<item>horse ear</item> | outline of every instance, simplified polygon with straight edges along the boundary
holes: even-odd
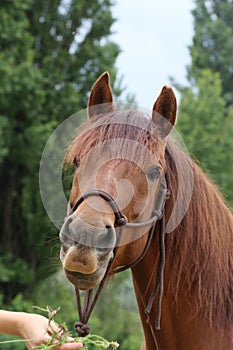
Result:
[[[104,72],[96,81],[93,86],[91,90],[91,91],[88,104],[88,114],[90,118],[95,115],[101,114],[109,112],[113,110],[113,97],[111,88],[110,83],[110,77],[108,72]]]
[[[164,86],[159,96],[154,104],[153,108],[153,112],[152,119],[156,125],[158,125],[162,137],[165,138],[171,131],[176,122],[177,104],[175,95],[171,87],[165,86]]]

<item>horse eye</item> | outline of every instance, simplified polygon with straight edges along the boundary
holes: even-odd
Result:
[[[80,164],[80,160],[76,158],[75,158],[73,162],[74,165],[78,168]]]
[[[159,177],[161,173],[161,167],[157,166],[151,169],[146,173],[147,177],[150,181],[156,181]]]

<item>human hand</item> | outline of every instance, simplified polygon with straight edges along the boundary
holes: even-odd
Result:
[[[17,321],[18,334],[25,340],[28,350],[32,350],[34,346],[39,346],[37,345],[46,344],[50,340],[52,340],[52,333],[58,332],[58,336],[54,340],[54,346],[53,350],[75,350],[83,347],[83,344],[79,342],[74,342],[72,337],[67,337],[68,343],[56,346],[56,344],[59,340],[59,328],[57,324],[53,321],[49,322],[49,321],[46,317],[36,314],[25,313],[21,312],[23,313],[18,313],[18,323]]]

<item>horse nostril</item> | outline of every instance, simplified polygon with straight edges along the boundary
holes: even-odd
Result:
[[[73,218],[68,218],[64,223],[60,231],[59,235],[60,241],[63,247],[71,246],[73,243],[73,238],[69,227],[73,220],[71,219]]]
[[[115,231],[113,227],[109,225],[107,225],[106,224],[104,233],[101,233],[98,238],[96,247],[99,251],[107,253],[113,249],[115,245]]]

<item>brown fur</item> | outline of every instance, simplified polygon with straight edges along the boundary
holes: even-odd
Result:
[[[74,205],[80,195],[80,181],[84,181],[84,190],[92,189],[95,184],[113,196],[115,184],[123,179],[129,179],[134,187],[134,197],[123,211],[130,222],[134,215],[134,209],[142,204],[147,195],[151,201],[151,205],[144,214],[150,216],[156,193],[157,185],[146,188],[145,175],[147,170],[159,163],[166,173],[168,187],[171,191],[171,195],[165,206],[165,215],[167,235],[165,240],[166,254],[164,280],[164,292],[162,302],[161,331],[155,330],[156,303],[153,304],[150,315],[146,316],[144,311],[155,285],[159,252],[158,235],[153,236],[146,254],[132,269],[133,282],[145,338],[141,350],[227,350],[232,349],[233,343],[232,327],[233,319],[233,216],[215,185],[190,158],[176,144],[168,135],[172,129],[176,119],[176,98],[171,88],[165,86],[154,105],[152,119],[139,111],[115,111],[108,73],[103,73],[93,86],[88,105],[89,120],[79,129],[77,137],[69,148],[66,159],[67,164],[80,163],[80,167],[75,174],[69,202]],[[129,266],[141,256],[148,235],[144,232],[140,238],[120,247],[114,260],[113,268],[124,265]],[[97,222],[106,222],[100,210],[89,209],[86,220],[95,227]],[[92,277],[92,286],[97,285],[102,277],[97,272]],[[83,275],[83,280],[77,283],[87,289],[89,279]],[[84,209],[80,208],[74,220],[79,220],[80,215],[85,216]],[[108,266],[110,254],[107,259],[101,261],[102,266]],[[96,165],[96,159],[101,159],[101,168]],[[77,259],[83,259],[80,250],[77,255]],[[106,176],[106,168],[110,170],[111,176]],[[123,191],[118,201],[122,199],[127,191]],[[108,219],[114,224],[114,220],[109,215]],[[135,164],[141,168],[139,172]],[[136,230],[130,234],[136,235]],[[98,183],[93,180],[98,178]]]
[[[184,288],[185,292],[184,297],[195,306],[193,312],[202,314],[213,326],[231,328],[233,321],[233,219],[231,212],[224,202],[215,185],[211,182],[197,165],[184,153],[177,146],[170,138],[166,152],[167,182],[171,192],[171,197],[166,206],[166,214],[167,220],[174,204],[177,192],[177,174],[173,158],[178,157],[181,165],[188,161],[192,164],[194,175],[194,188],[189,208],[184,218],[175,231],[166,236],[166,268],[167,292],[177,299],[178,291]],[[82,159],[95,145],[109,139],[130,139],[144,145],[155,154],[159,154],[163,143],[155,133],[156,128],[151,120],[147,119],[138,112],[126,111],[122,112],[112,112],[85,125],[68,151],[66,160],[70,164],[78,158]],[[135,151],[135,161],[147,161],[140,158],[139,147],[134,150],[130,149],[129,152]],[[149,130],[151,132],[142,132],[142,128]],[[129,127],[128,122],[137,125]]]

